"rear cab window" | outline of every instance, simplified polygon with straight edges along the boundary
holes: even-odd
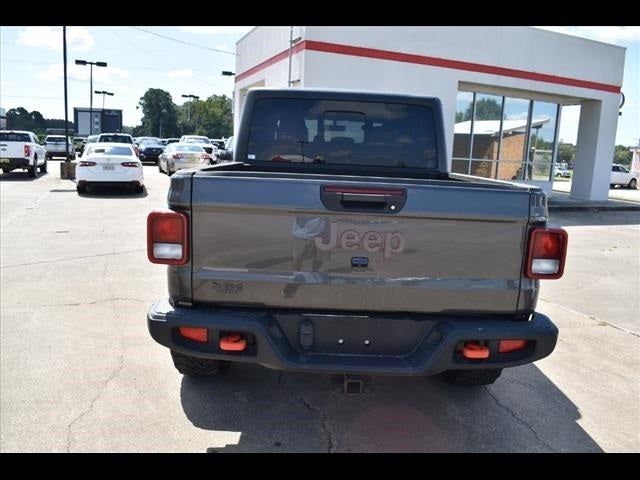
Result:
[[[0,141],[5,142],[18,142],[31,143],[32,139],[28,133],[3,132],[0,132]]]
[[[429,106],[407,104],[326,99],[306,99],[264,98],[255,101],[247,147],[247,160],[258,162],[281,162],[402,168],[436,169],[438,162],[435,119],[433,110]]]
[[[98,142],[103,143],[101,142],[118,143],[125,143],[132,144],[133,142],[131,137],[126,135],[101,135],[98,140]]]
[[[108,146],[104,147],[98,146],[93,146],[89,152],[93,155],[99,154],[104,155],[128,155],[130,156],[134,154],[131,148],[126,146]]]

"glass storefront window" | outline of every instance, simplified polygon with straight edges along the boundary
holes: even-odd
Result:
[[[557,140],[556,135],[559,108],[558,104],[525,99],[458,91],[454,137],[452,167],[452,172],[502,180],[551,181],[553,158]]]
[[[551,179],[551,166],[554,148],[558,105],[553,103],[546,102],[534,101],[533,105],[529,138],[527,161],[527,167],[526,172],[531,175],[523,180],[542,180],[547,181]]]
[[[456,113],[454,129],[452,171],[456,173],[462,173],[467,174],[469,170],[469,164],[472,116],[473,116],[473,110],[474,92],[459,91],[457,95],[456,106]]]
[[[527,139],[526,134],[530,100],[516,98],[506,97],[504,104],[504,110],[498,172],[497,178],[503,180],[516,180],[521,178],[522,166],[524,159],[524,153]]]

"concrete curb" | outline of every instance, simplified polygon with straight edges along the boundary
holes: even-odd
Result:
[[[587,205],[583,206],[577,205],[549,205],[548,207],[549,211],[588,211],[592,212],[607,211],[640,211],[640,205]]]

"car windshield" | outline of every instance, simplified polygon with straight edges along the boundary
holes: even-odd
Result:
[[[201,147],[197,145],[180,145],[175,147],[175,151],[178,152],[196,152],[203,153],[204,149]]]
[[[111,146],[99,147],[96,146],[91,150],[90,154],[119,155],[133,155],[132,148],[125,146]]]
[[[101,135],[99,138],[99,142],[123,143],[127,143],[132,144],[132,138],[126,135]]]
[[[65,137],[63,136],[48,136],[45,138],[45,142],[52,143],[65,143]]]
[[[393,167],[435,169],[437,165],[436,133],[433,110],[426,106],[393,103],[307,99],[257,99],[253,112],[248,144],[247,159],[257,161]]]
[[[0,132],[0,141],[19,142],[31,142],[30,136],[26,133],[4,132]]]
[[[92,135],[88,137],[87,138],[87,143],[94,143],[98,141],[99,137],[99,135]]]

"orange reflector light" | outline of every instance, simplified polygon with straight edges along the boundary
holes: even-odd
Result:
[[[501,340],[499,344],[499,353],[506,353],[523,349],[526,346],[527,342],[526,340]]]
[[[192,327],[180,327],[179,330],[180,333],[184,338],[201,343],[206,343],[208,340],[208,332],[206,328]]]
[[[463,353],[463,357],[470,359],[485,359],[489,357],[489,348],[476,342],[468,342],[464,344]]]
[[[246,347],[246,339],[239,334],[233,333],[221,338],[219,344],[221,350],[228,351],[243,351]]]

